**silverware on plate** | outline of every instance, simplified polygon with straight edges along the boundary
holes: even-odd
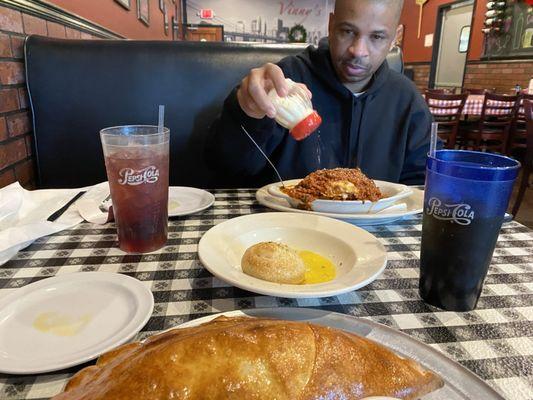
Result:
[[[100,211],[105,213],[108,212],[112,204],[111,199],[111,194],[110,194],[100,203],[99,207]]]

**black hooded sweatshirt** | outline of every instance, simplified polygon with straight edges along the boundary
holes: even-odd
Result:
[[[284,58],[278,63],[286,77],[305,84],[313,94],[312,101],[323,121],[319,129],[302,141],[294,140],[287,130],[268,117],[256,119],[247,116],[240,107],[237,100],[237,87],[232,91],[225,101],[222,113],[212,126],[207,140],[206,153],[209,166],[227,179],[223,181],[229,185],[245,185],[255,187],[277,180],[274,171],[242,130],[241,125],[249,132],[278,169],[283,179],[301,178],[318,169],[340,167],[360,167],[363,172],[374,179],[411,184],[422,184],[424,179],[426,155],[429,150],[431,115],[423,98],[410,80],[401,74],[389,69],[386,61],[376,70],[368,89],[357,97],[341,83],[333,68],[328,45],[317,48],[310,46],[301,54]]]

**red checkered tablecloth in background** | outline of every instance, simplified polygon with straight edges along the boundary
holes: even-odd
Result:
[[[481,115],[483,104],[484,99],[484,95],[469,95],[465,103],[462,114],[465,115]],[[435,115],[445,115],[450,114],[456,112],[456,109],[440,109],[432,108],[431,105],[434,104],[439,106],[452,105],[459,105],[460,101],[436,100],[430,99],[429,104],[430,112]],[[497,115],[504,114],[506,110],[490,110],[487,114],[493,115]],[[503,105],[507,106],[511,102],[497,101],[490,101],[489,104],[499,105]]]

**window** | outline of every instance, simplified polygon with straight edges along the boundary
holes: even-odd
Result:
[[[461,30],[460,34],[458,50],[461,54],[467,52],[468,48],[469,39],[470,33],[470,26],[463,26]]]

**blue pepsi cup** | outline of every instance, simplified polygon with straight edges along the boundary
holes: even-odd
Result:
[[[419,291],[423,300],[430,304],[449,311],[468,311],[476,307],[493,253],[515,180],[521,164],[513,159],[495,154],[470,151],[452,150],[438,150],[434,157],[427,157],[420,265]]]

